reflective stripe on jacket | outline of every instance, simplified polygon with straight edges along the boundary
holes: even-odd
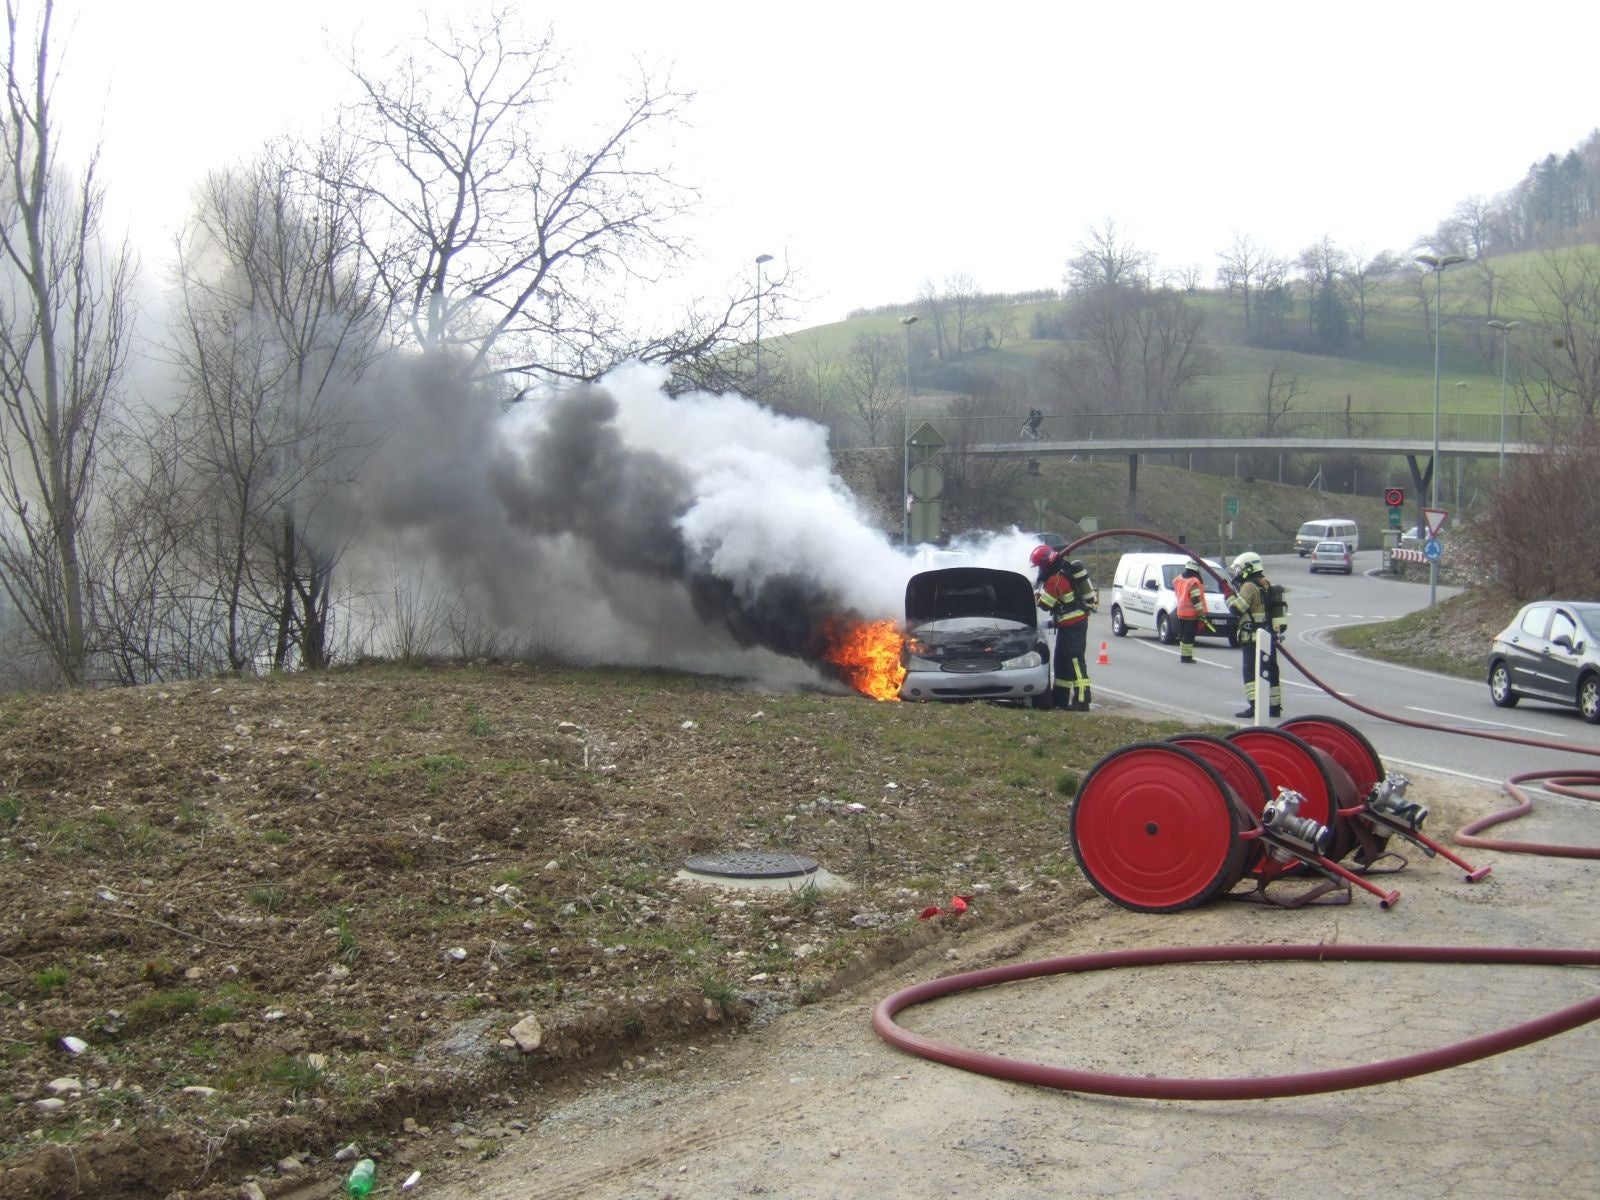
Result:
[[[1070,579],[1059,573],[1049,575],[1040,586],[1036,595],[1039,606],[1049,612],[1054,623],[1058,626],[1070,625],[1087,619],[1088,613],[1080,602]]]

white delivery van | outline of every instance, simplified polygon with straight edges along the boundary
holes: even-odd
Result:
[[[1319,542],[1329,540],[1342,541],[1353,555],[1359,547],[1359,533],[1355,521],[1342,518],[1325,518],[1307,522],[1301,526],[1295,538],[1295,549],[1298,556],[1304,557],[1310,553]]]
[[[1113,635],[1123,637],[1132,629],[1152,629],[1163,643],[1174,644],[1179,638],[1173,582],[1194,560],[1185,555],[1170,553],[1131,553],[1122,555],[1115,572],[1109,613]],[[1224,636],[1232,646],[1237,644],[1237,617],[1228,606],[1217,577],[1227,578],[1226,568],[1215,559],[1206,559],[1218,576],[1202,569],[1207,616],[1217,633],[1213,635],[1201,627],[1198,636]]]

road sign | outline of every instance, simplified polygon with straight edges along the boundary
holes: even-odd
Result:
[[[1404,489],[1396,487],[1386,488],[1384,495],[1386,505],[1392,508],[1398,508],[1404,505]]]
[[[1429,563],[1437,563],[1442,557],[1442,545],[1436,538],[1430,537],[1424,542],[1422,554]]]
[[[920,463],[909,470],[909,489],[912,497],[921,501],[935,500],[941,498],[944,479],[943,471],[931,463]]]
[[[1388,508],[1388,528],[1397,530],[1401,528],[1402,520],[1402,510],[1399,508]]]
[[[1444,525],[1449,514],[1447,510],[1424,508],[1422,513],[1429,538],[1437,538]]]
[[[1238,516],[1239,510],[1239,500],[1237,496],[1230,495],[1225,497],[1225,507],[1226,515],[1231,518]]]

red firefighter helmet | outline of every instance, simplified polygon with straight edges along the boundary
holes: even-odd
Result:
[[[1053,556],[1054,552],[1050,546],[1045,544],[1040,544],[1034,548],[1030,555],[1030,564],[1035,567],[1040,567]]]

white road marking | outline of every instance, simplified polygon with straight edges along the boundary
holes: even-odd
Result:
[[[1569,735],[1557,732],[1549,732],[1540,728],[1523,726],[1498,720],[1486,720],[1482,718],[1408,705],[1406,710],[1494,728],[1515,729],[1545,737],[1566,739]]]

